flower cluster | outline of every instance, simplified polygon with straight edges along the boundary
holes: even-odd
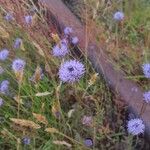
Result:
[[[24,70],[25,64],[26,64],[24,60],[20,59],[15,59],[12,64],[12,68],[14,71],[15,72],[19,72]]]
[[[150,103],[150,91],[146,92],[143,94],[144,101],[147,103]]]
[[[146,78],[150,78],[150,63],[146,63],[148,64],[143,64],[142,69],[143,67],[143,72]]]
[[[66,41],[64,42],[65,41],[61,41],[60,43],[55,46],[54,45],[53,52],[53,56],[62,57],[64,57],[67,53],[68,55],[69,51],[68,46]]]
[[[13,13],[7,13],[4,17],[4,19],[8,21],[12,21],[14,18],[12,14]]]
[[[62,64],[59,70],[59,77],[62,82],[67,82],[71,83],[77,81],[82,77],[85,72],[85,70],[84,65],[80,62],[76,60],[69,60],[71,61],[66,61],[66,62]]]
[[[133,135],[138,135],[142,133],[144,133],[145,127],[145,126],[142,120],[138,118],[134,119],[130,119],[132,120],[128,121],[127,127],[128,133],[132,134]]]
[[[72,42],[71,40],[72,44],[76,45],[79,41],[78,37],[72,37]]]
[[[66,27],[64,30],[64,34],[66,35],[70,35],[73,31],[74,30],[70,27]]]
[[[27,137],[24,137],[22,140],[23,144],[25,145],[29,145],[31,141],[31,139]]]
[[[8,92],[9,82],[8,80],[3,80],[0,85],[0,93],[5,94]]]
[[[27,15],[26,17],[25,15],[25,23],[29,25],[33,24],[32,23],[33,17],[31,15]]]
[[[114,13],[114,17],[113,15],[114,20],[118,21],[122,21],[124,18],[124,13],[120,11],[116,11],[118,12]]]
[[[0,51],[0,60],[2,61],[6,60],[9,54],[9,51],[6,49],[4,49]]]
[[[87,138],[86,140],[85,138],[84,145],[88,147],[94,146],[93,145],[93,140],[91,138]]]
[[[13,46],[15,49],[19,49],[22,43],[22,39],[20,38],[16,38],[16,39]]]

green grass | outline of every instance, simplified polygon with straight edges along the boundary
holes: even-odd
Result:
[[[30,31],[16,23],[9,23],[4,21],[1,14],[0,21],[0,25],[8,32],[9,36],[8,38],[0,38],[0,44],[1,48],[6,47],[11,51],[11,55],[7,61],[1,63],[1,66],[5,68],[5,73],[0,76],[0,82],[5,79],[10,80],[10,95],[0,95],[4,100],[4,105],[0,109],[1,119],[4,119],[0,123],[0,129],[1,133],[0,140],[0,144],[1,150],[20,150],[25,149],[32,150],[36,149],[41,150],[65,150],[70,149],[64,145],[54,144],[54,141],[64,141],[71,144],[73,150],[95,149],[93,150],[106,149],[135,149],[138,147],[144,147],[145,142],[143,138],[144,137],[134,138],[127,134],[125,126],[126,126],[126,117],[127,113],[125,105],[121,106],[121,101],[117,98],[109,88],[102,77],[99,74],[94,83],[90,86],[89,83],[95,73],[96,73],[89,61],[85,61],[85,57],[79,60],[87,66],[86,74],[79,82],[72,84],[61,83],[58,77],[58,70],[62,60],[50,56],[49,52],[52,48],[54,41],[49,39],[43,35],[36,33],[38,38],[42,40],[37,41],[31,36]],[[24,59],[27,64],[24,71],[22,83],[18,84],[17,79],[11,68],[12,59],[13,60],[18,57]],[[38,129],[31,128],[31,126],[25,127],[26,123],[18,124],[12,122],[10,118],[16,118],[30,120],[42,127]],[[44,77],[35,84],[29,80],[35,71],[38,65],[43,69]],[[15,50],[12,48],[13,42],[17,36],[22,37],[25,51],[21,49]],[[92,116],[93,121],[90,127],[82,124],[83,115]],[[84,145],[84,140],[87,138],[91,138],[94,142],[93,147],[89,148]],[[40,45],[46,56],[43,57],[39,54],[37,46],[36,48],[34,42]],[[31,140],[30,145],[24,145],[22,142],[22,138],[28,136]],[[50,133],[45,131],[46,128],[55,128],[57,132],[51,131]],[[39,114],[45,117],[44,119],[34,117],[33,113]],[[75,57],[71,54],[64,59],[67,60]],[[38,93],[43,93],[49,92],[47,95],[37,96]],[[21,100],[15,101],[14,96],[19,96]],[[59,111],[60,117],[55,116]],[[49,70],[45,68],[48,64]],[[43,26],[40,26],[41,30],[43,30]],[[72,112],[72,116],[67,114]],[[43,120],[48,123],[42,123]],[[41,22],[40,18],[37,22]]]

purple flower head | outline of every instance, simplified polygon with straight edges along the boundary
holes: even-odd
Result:
[[[24,137],[22,141],[23,141],[23,144],[28,145],[32,142],[31,141],[30,138],[26,137]]]
[[[54,45],[53,52],[53,56],[59,57],[63,57],[69,53],[69,48],[68,50],[67,42],[62,40],[60,43],[55,46]]]
[[[22,43],[22,39],[20,38],[16,38],[16,39],[13,46],[15,49],[19,49]]]
[[[8,21],[12,21],[14,18],[12,14],[13,13],[7,13],[4,17],[4,19]]]
[[[90,126],[91,125],[93,120],[92,117],[93,116],[83,116],[82,120],[82,124],[85,125]]]
[[[143,94],[144,101],[147,103],[150,103],[150,91],[146,92]]]
[[[67,61],[63,63],[60,67],[59,72],[59,77],[61,81],[66,82],[72,83],[73,82],[77,81],[84,75],[85,71],[84,65],[78,61],[76,60],[69,60],[71,61]]]
[[[71,43],[72,41],[72,44],[76,45],[79,41],[78,37],[73,37]]]
[[[0,60],[2,61],[6,60],[9,54],[9,51],[6,49],[2,49],[0,52]]]
[[[0,98],[0,108],[4,103],[4,102],[2,98]]]
[[[9,82],[8,80],[3,80],[0,85],[0,93],[5,94],[8,92]]]
[[[87,138],[86,140],[85,138],[84,145],[88,147],[94,146],[93,145],[93,140],[89,138]]]
[[[150,63],[146,63],[148,64],[143,64],[142,69],[143,67],[143,72],[146,78],[150,78]]]
[[[24,60],[20,59],[15,59],[12,64],[12,69],[16,72],[22,71],[24,69],[25,65],[26,64]]]
[[[117,11],[114,15],[114,17],[113,15],[114,20],[118,21],[122,21],[124,18],[124,13],[120,11]]]
[[[128,122],[127,127],[128,133],[132,134],[133,135],[137,135],[143,133],[144,133],[145,127],[145,126],[142,120],[137,118],[138,119],[132,119],[129,121]]]
[[[64,30],[64,34],[66,35],[70,35],[73,31],[71,27],[66,27]]]
[[[25,23],[29,25],[33,24],[32,23],[33,17],[31,15],[27,15],[26,17],[25,15]]]
[[[4,71],[4,70],[0,65],[0,76]]]

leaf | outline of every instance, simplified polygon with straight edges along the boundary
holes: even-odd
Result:
[[[38,121],[46,125],[48,124],[48,122],[45,116],[44,116],[40,114],[33,113],[33,115],[36,119]]]
[[[9,38],[9,34],[1,25],[0,27],[0,37],[5,38]]]
[[[55,128],[46,128],[45,131],[49,133],[59,133],[59,131]]]
[[[71,148],[73,146],[65,141],[59,141],[57,140],[52,142],[57,145],[64,145],[68,147],[69,148]]]
[[[71,118],[72,115],[75,110],[76,109],[73,109],[69,110],[68,114],[68,118]]]
[[[59,34],[56,34],[52,33],[51,35],[53,39],[55,42],[55,43],[59,43],[60,39],[58,35]]]
[[[16,124],[17,124],[24,127],[36,129],[40,129],[41,127],[41,126],[37,124],[32,121],[23,119],[11,118],[9,119]]]
[[[61,117],[60,116],[61,109],[60,108],[60,104],[58,100],[57,100],[53,103],[52,108],[52,114],[57,118]]]
[[[98,73],[96,73],[92,75],[90,80],[89,83],[90,86],[94,84],[96,82],[98,75]]]
[[[46,96],[52,94],[49,92],[44,92],[42,93],[36,93],[35,96],[39,97]]]
[[[19,97],[21,96],[16,95],[14,98],[14,100],[18,103],[23,104],[23,102],[21,98]]]
[[[32,75],[31,81],[33,81],[35,83],[39,82],[41,80],[42,70],[40,66],[38,65],[33,76]]]
[[[44,57],[45,55],[42,49],[39,44],[38,44],[33,41],[33,45],[38,49],[38,53],[42,56]]]
[[[23,70],[21,71],[15,72],[16,78],[19,84],[21,84],[23,80],[23,76],[24,74]]]

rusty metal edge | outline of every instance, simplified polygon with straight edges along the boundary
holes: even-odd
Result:
[[[94,40],[95,39],[90,39],[90,37],[88,37],[90,42],[86,43],[88,42],[86,40],[88,35],[86,33],[85,28],[81,23],[69,9],[61,0],[40,0],[40,3],[46,7],[53,15],[58,22],[61,28],[63,28],[67,26],[72,27],[74,31],[74,35],[78,37],[80,41],[79,46],[82,50],[84,54],[87,54],[94,67],[96,68],[97,72],[101,73],[106,81],[115,92],[117,92],[124,101],[128,104],[129,108],[129,110],[133,113],[138,117],[140,112],[143,105],[143,92],[137,84],[132,81],[125,78],[125,74],[123,72],[115,70],[114,66],[113,65],[109,60],[109,59],[104,50],[101,49],[100,45],[97,44]],[[146,129],[145,134],[147,139],[150,140],[150,118],[148,114],[150,114],[150,106],[147,106],[145,111],[142,115],[141,117],[146,125]],[[132,90],[135,89],[137,90]]]

